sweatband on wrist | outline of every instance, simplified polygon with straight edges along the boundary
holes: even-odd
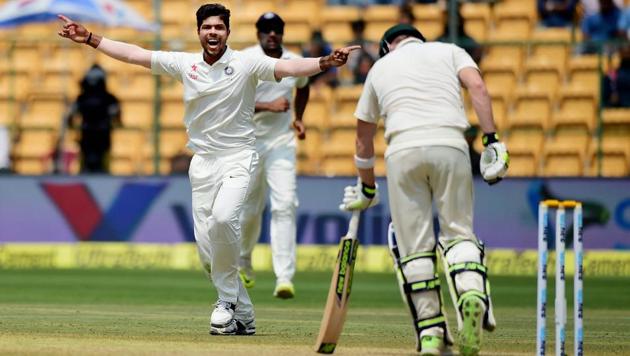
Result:
[[[369,158],[365,158],[359,157],[356,155],[354,155],[355,165],[357,168],[362,169],[369,169],[374,167],[375,163],[375,157],[373,156]]]
[[[497,133],[495,132],[491,133],[487,133],[482,136],[482,143],[484,147],[488,146],[490,144],[495,143],[499,141],[499,137]]]
[[[362,182],[362,188],[361,190],[363,195],[369,199],[375,198],[374,197],[376,193],[376,186],[369,186]]]

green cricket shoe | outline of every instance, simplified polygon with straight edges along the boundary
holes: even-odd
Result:
[[[293,283],[289,282],[281,282],[277,284],[273,294],[275,298],[276,297],[282,299],[290,299],[294,297],[295,296],[295,292],[294,288]]]
[[[239,276],[244,286],[249,289],[254,287],[255,283],[255,279],[253,275],[254,274],[249,274],[244,270],[240,270],[239,272]]]
[[[459,346],[460,354],[464,356],[475,356],[479,354],[482,340],[482,327],[485,310],[485,304],[482,299],[474,295],[465,298],[462,303],[463,326],[459,334]]]
[[[421,348],[420,355],[428,355],[435,356],[446,355],[450,354],[447,349],[445,345],[443,337],[426,335],[421,337]]]

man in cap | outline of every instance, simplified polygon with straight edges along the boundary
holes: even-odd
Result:
[[[480,352],[482,328],[493,330],[495,326],[482,244],[472,232],[473,193],[470,160],[464,132],[469,126],[460,95],[461,84],[468,89],[484,135],[483,142],[486,147],[482,154],[481,173],[489,184],[497,183],[506,173],[508,156],[505,146],[498,141],[489,96],[476,64],[463,49],[455,45],[436,42],[427,43],[421,33],[412,26],[400,24],[386,31],[380,44],[380,58],[370,70],[355,112],[358,121],[355,162],[361,179],[358,185],[346,187],[343,203],[340,207],[344,210],[363,210],[378,203],[378,192],[374,176],[374,137],[380,116],[384,119],[388,146],[385,154],[389,200],[393,223],[389,239],[391,251],[397,266],[401,293],[410,310],[417,338],[417,350],[426,355],[438,355],[446,351],[452,343],[442,305],[436,262],[436,249],[441,253],[452,299],[457,307],[460,354],[475,355]],[[432,200],[437,208],[440,228],[438,243],[433,233]]]
[[[256,146],[260,161],[250,183],[250,190],[242,215],[242,244],[240,264],[240,276],[245,286],[249,288],[254,286],[254,279],[251,256],[255,245],[260,235],[262,215],[269,191],[271,206],[270,239],[274,272],[277,280],[273,296],[284,299],[294,297],[295,292],[292,280],[295,273],[296,247],[296,208],[298,204],[296,189],[296,136],[302,141],[305,137],[305,128],[302,118],[309,96],[308,77],[288,77],[278,82],[259,82],[256,89],[254,122],[255,126]],[[245,53],[284,59],[300,58],[300,56],[283,47],[284,21],[274,12],[266,12],[256,22],[257,36],[260,44],[244,49]],[[296,94],[291,106],[294,89]]]

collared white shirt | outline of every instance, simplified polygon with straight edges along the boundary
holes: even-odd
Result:
[[[255,102],[270,102],[284,96],[290,103],[289,111],[278,113],[267,111],[261,111],[254,114],[255,134],[258,148],[264,150],[270,148],[274,145],[281,144],[291,144],[295,145],[295,137],[291,125],[293,117],[293,96],[294,88],[302,88],[308,84],[308,77],[286,77],[279,82],[259,81],[256,89]],[[260,45],[256,45],[244,49],[243,52],[257,56],[267,56]],[[302,58],[300,56],[283,48],[281,59]]]
[[[157,51],[152,54],[151,66],[153,74],[168,74],[183,83],[185,111],[184,120],[189,138],[188,147],[195,153],[217,154],[223,151],[231,151],[249,147],[253,149],[255,141],[253,120],[256,86],[259,80],[275,81],[274,71],[277,60],[270,57],[244,53],[227,48],[222,57],[211,66],[203,60],[203,52],[194,53]]]
[[[399,149],[425,145],[447,145],[456,147],[467,151],[467,146],[462,133],[469,125],[461,96],[461,86],[458,76],[460,70],[467,67],[479,69],[470,56],[461,48],[455,45],[437,42],[424,43],[418,39],[410,37],[400,42],[394,51],[377,61],[369,72],[355,112],[357,119],[376,124],[381,116],[385,125],[385,137],[389,144],[386,156]]]

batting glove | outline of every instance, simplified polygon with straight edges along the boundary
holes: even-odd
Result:
[[[488,134],[484,134],[482,141],[485,147],[481,155],[480,164],[480,170],[483,177],[484,181],[491,185],[498,183],[507,173],[509,162],[509,153],[504,143],[498,141],[498,136],[495,132]]]
[[[360,182],[359,182],[354,186],[349,186],[345,187],[343,201],[341,205],[339,206],[340,210],[345,211],[364,210],[378,204],[380,200],[378,190],[378,185],[376,184],[372,187]]]

